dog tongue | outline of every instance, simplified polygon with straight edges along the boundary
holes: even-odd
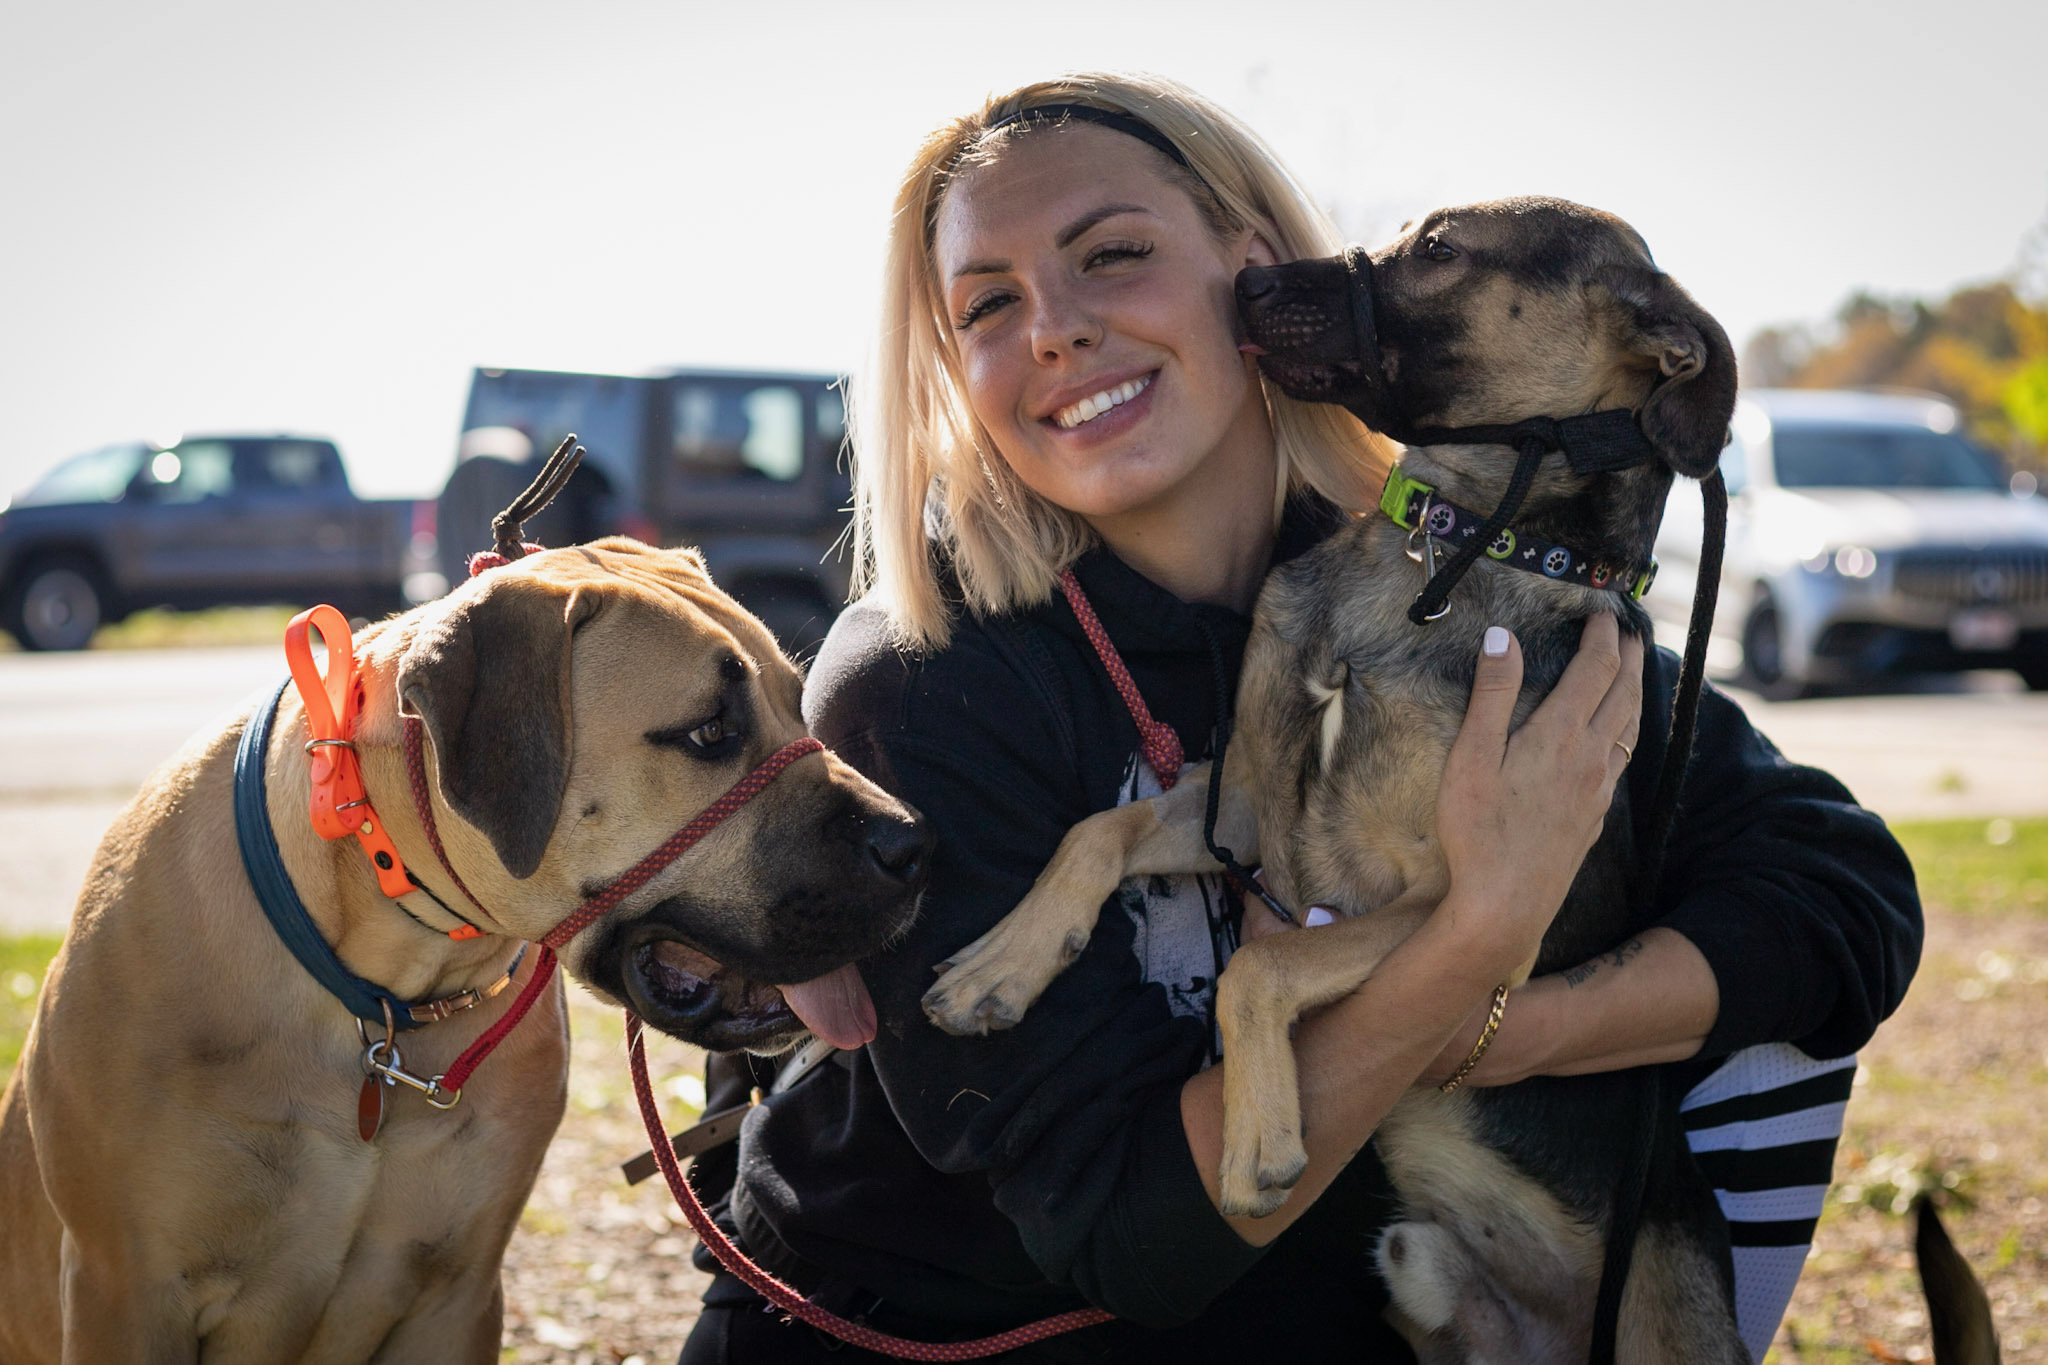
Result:
[[[874,1038],[877,1031],[877,1016],[872,1000],[854,964],[849,964],[836,971],[804,983],[778,987],[788,1005],[813,1033],[837,1048],[854,1050]]]

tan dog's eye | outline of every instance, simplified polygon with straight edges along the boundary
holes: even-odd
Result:
[[[1443,261],[1451,259],[1457,256],[1457,251],[1439,238],[1433,236],[1426,241],[1424,249],[1429,259],[1436,261]]]
[[[688,739],[700,747],[707,749],[714,747],[727,736],[727,731],[722,718],[715,718],[689,732]]]

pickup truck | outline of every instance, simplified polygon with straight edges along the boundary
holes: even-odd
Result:
[[[531,480],[544,456],[573,431],[587,451],[583,465],[551,506],[527,525],[528,538],[549,545],[570,544],[618,531],[655,544],[697,546],[719,585],[760,616],[791,654],[801,655],[820,641],[848,593],[848,561],[836,548],[847,526],[851,492],[844,460],[845,410],[833,375],[685,370],[640,377],[514,369],[478,369],[473,377],[456,465],[439,502],[443,575],[459,582],[468,553],[490,546],[489,519]]]
[[[298,435],[212,435],[186,437],[168,445],[125,442],[69,458],[0,510],[0,625],[26,650],[65,650],[85,647],[96,628],[147,606],[194,608],[238,604],[331,602],[353,615],[374,617],[436,595],[445,588],[433,570],[433,503],[359,500],[350,489],[338,450],[327,439]]]

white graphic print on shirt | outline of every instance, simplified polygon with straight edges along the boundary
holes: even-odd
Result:
[[[1128,878],[1120,885],[1116,899],[1133,924],[1133,949],[1145,979],[1163,985],[1173,1015],[1212,1019],[1215,980],[1236,946],[1236,927],[1231,919],[1221,874],[1187,874]],[[1119,806],[1160,795],[1163,791],[1152,768],[1133,753],[1118,792]],[[1219,1046],[1211,1037],[1212,1060]]]

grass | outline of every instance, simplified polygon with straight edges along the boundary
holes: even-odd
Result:
[[[2048,915],[2048,818],[2007,819],[1999,818],[1900,823],[1891,827],[1911,859],[1918,875],[1923,901],[1964,913],[1983,913]]]
[[[278,644],[295,608],[279,606],[251,606],[185,611],[157,608],[134,613],[118,624],[103,626],[91,637],[90,649],[143,649]],[[9,637],[0,632],[0,652],[16,651],[20,647]]]
[[[36,935],[16,938],[0,938],[0,1075],[10,1073],[22,1047],[45,971],[61,942],[56,936]]]

